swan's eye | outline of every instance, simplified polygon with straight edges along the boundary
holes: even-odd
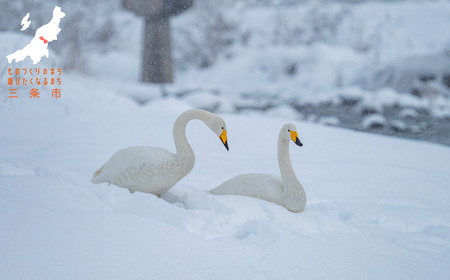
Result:
[[[224,127],[221,128],[224,129]]]
[[[290,132],[290,129],[287,130]]]

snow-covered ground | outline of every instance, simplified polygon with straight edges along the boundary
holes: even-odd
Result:
[[[327,127],[293,119],[288,110],[269,117],[257,112],[220,114],[227,123],[230,151],[225,150],[217,137],[201,122],[193,121],[187,125],[187,135],[196,155],[196,164],[192,172],[161,198],[150,194],[132,193],[114,186],[96,185],[90,182],[91,174],[116,151],[124,147],[142,145],[158,146],[174,151],[172,124],[179,114],[190,107],[188,103],[169,97],[156,99],[141,106],[122,93],[123,88],[109,89],[109,81],[66,74],[64,78],[62,97],[56,101],[44,94],[41,99],[0,100],[0,237],[0,279],[352,279],[450,279],[450,148],[442,146]],[[206,192],[231,177],[241,173],[256,172],[278,173],[276,143],[280,126],[291,121],[297,126],[303,147],[291,145],[290,152],[294,168],[307,193],[308,203],[305,212],[294,214],[275,204],[247,197],[212,195]]]
[[[67,17],[58,40],[60,56],[50,49],[50,58],[41,60],[39,67],[83,65],[83,74],[63,69],[61,99],[51,99],[50,87],[41,87],[41,99],[29,99],[26,86],[19,87],[19,99],[8,99],[7,62],[0,60],[0,270],[0,279],[376,279],[450,279],[450,147],[370,134],[322,125],[336,125],[381,132],[400,131],[402,135],[450,144],[450,85],[448,74],[450,39],[450,1],[363,1],[357,4],[304,1],[220,1],[198,0],[196,6],[172,20],[177,83],[168,87],[138,83],[142,20],[120,9],[119,1],[97,4],[86,10],[82,2],[60,3]],[[194,106],[216,111],[227,123],[230,152],[226,151],[217,137],[201,122],[193,121],[187,125],[187,136],[196,155],[196,163],[192,172],[160,198],[150,194],[134,193],[111,185],[90,183],[91,174],[117,150],[131,146],[152,145],[174,151],[171,126],[179,114]],[[207,191],[235,175],[254,172],[278,174],[276,147],[279,128],[289,121],[297,126],[303,147],[290,146],[294,170],[307,192],[308,202],[305,212],[295,214],[278,205],[247,197],[210,195]],[[32,37],[14,32],[0,32],[0,58],[24,46]],[[53,4],[34,7],[42,13]],[[100,10],[110,18],[94,17]],[[25,61],[17,67],[34,67]],[[10,24],[5,15],[0,22]]]

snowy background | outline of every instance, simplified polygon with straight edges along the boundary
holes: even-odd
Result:
[[[39,63],[39,67],[63,67],[61,99],[51,99],[50,87],[42,87],[40,100],[29,99],[26,87],[19,87],[19,99],[8,99],[7,67],[16,67],[3,59],[0,66],[0,279],[444,279],[450,279],[450,170],[450,53],[450,1],[196,1],[193,7],[172,20],[173,53],[176,69],[174,85],[160,86],[144,84],[138,82],[143,20],[120,8],[120,1],[27,1],[0,1],[0,56],[4,57],[27,44],[38,27],[48,22],[55,3],[65,12],[58,41],[52,42],[50,56]],[[92,184],[89,180],[93,172],[116,151],[125,147],[144,145],[159,146],[174,152],[172,125],[178,115],[188,108],[206,108],[222,116],[227,123],[230,151],[226,152],[221,143],[202,123],[194,121],[187,126],[187,135],[196,155],[196,164],[192,172],[161,198],[148,194],[134,193],[112,186]],[[213,196],[206,192],[229,178],[242,173],[257,172],[278,174],[276,143],[280,127],[289,121],[297,126],[303,147],[291,146],[293,166],[307,193],[308,203],[305,213],[294,214],[277,205],[247,197]],[[20,32],[20,20],[29,11],[32,24],[27,32]],[[389,137],[361,131],[400,136],[421,141]],[[28,60],[17,67],[33,67]]]
[[[4,52],[13,51],[30,37],[18,33],[20,20],[26,12],[31,11],[32,26],[25,33],[32,37],[36,28],[48,21],[55,3],[61,6],[68,14],[61,23],[63,31],[57,41],[52,43],[53,59],[66,70],[109,81],[110,89],[144,103],[156,98],[176,97],[195,107],[202,107],[216,112],[237,113],[255,111],[270,115],[287,115],[296,119],[366,131],[441,143],[450,145],[450,1],[247,1],[230,0],[218,1],[198,0],[192,8],[172,19],[173,56],[175,63],[175,85],[146,87],[138,84],[143,30],[143,19],[121,8],[120,1],[47,1],[25,0],[21,1],[7,1],[0,13],[0,29],[6,30],[0,36]]]

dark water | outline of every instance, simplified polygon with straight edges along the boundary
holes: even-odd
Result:
[[[315,116],[319,119],[325,117],[337,117],[341,122],[335,126],[348,128],[360,131],[365,131],[374,133],[437,143],[450,146],[450,118],[443,118],[439,119],[431,117],[430,113],[426,110],[420,109],[407,109],[414,112],[413,116],[401,113],[406,111],[404,108],[390,107],[383,110],[383,112],[375,112],[368,110],[362,110],[351,104],[333,105],[319,105],[315,106],[307,105],[293,104],[294,108],[308,118],[308,116]],[[368,127],[363,125],[364,119],[372,114],[378,114],[383,116],[387,120],[383,123],[376,123]]]

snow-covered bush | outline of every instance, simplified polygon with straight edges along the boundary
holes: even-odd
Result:
[[[193,7],[184,14],[179,15],[174,24],[172,25],[175,29],[173,33],[173,41],[176,66],[180,69],[186,69],[192,67],[204,68],[209,67],[214,64],[217,58],[222,55],[226,55],[229,48],[236,43],[237,37],[237,23],[236,19],[230,11],[230,1],[213,1],[201,0],[195,2]]]

